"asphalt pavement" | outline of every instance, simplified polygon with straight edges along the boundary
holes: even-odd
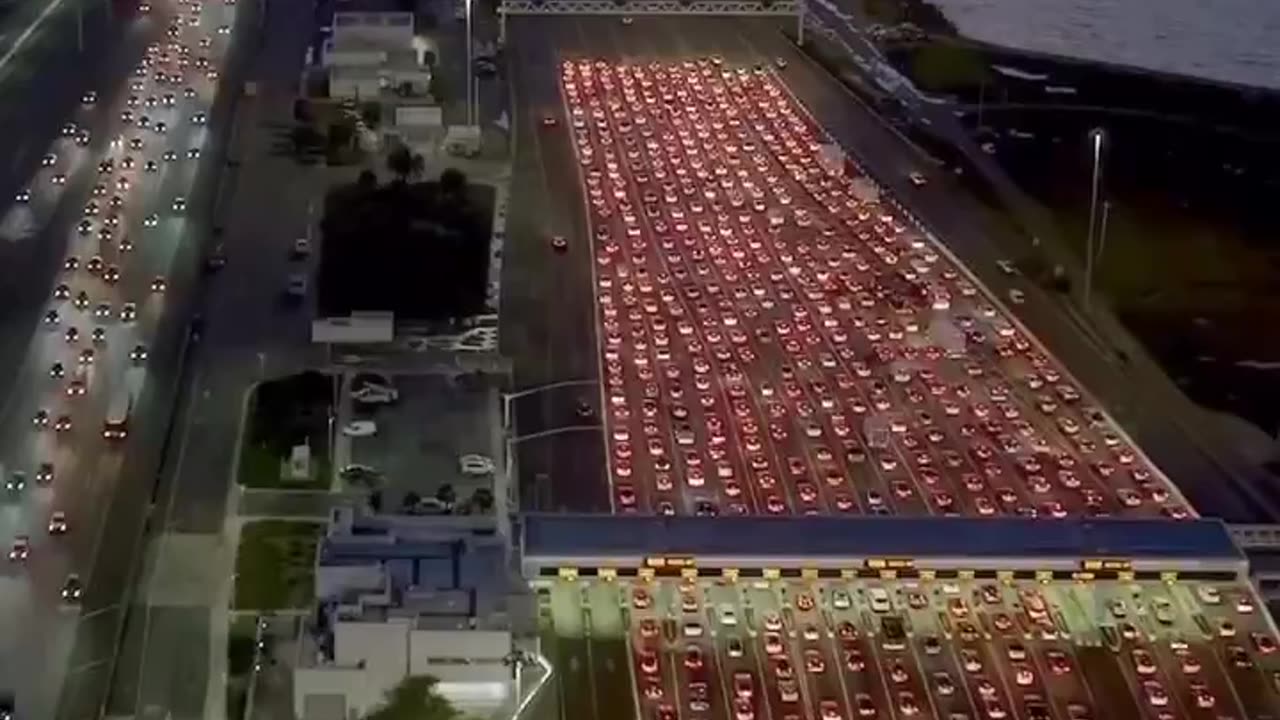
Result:
[[[3,405],[1,457],[9,470],[32,472],[39,462],[52,462],[55,478],[48,488],[29,487],[20,497],[8,497],[0,533],[7,540],[21,533],[32,536],[31,558],[6,567],[1,614],[12,627],[5,634],[0,676],[18,688],[20,711],[34,717],[56,717],[60,688],[92,688],[109,672],[121,590],[131,562],[132,542],[145,516],[155,463],[167,429],[169,397],[179,364],[176,337],[183,335],[181,261],[190,251],[191,226],[199,220],[198,195],[207,181],[207,164],[186,158],[188,148],[216,149],[208,140],[219,119],[212,103],[217,83],[193,68],[187,73],[195,97],[183,97],[181,85],[159,89],[151,77],[128,77],[146,42],[163,36],[171,11],[163,6],[148,18],[129,20],[122,29],[123,42],[114,41],[111,27],[86,40],[86,55],[49,65],[49,99],[33,93],[30,133],[59,135],[62,121],[73,121],[92,132],[87,147],[61,136],[32,157],[54,152],[57,159],[14,185],[30,187],[31,201],[6,206],[2,225],[8,232],[6,281],[16,303],[4,326],[9,386]],[[123,448],[102,440],[101,425],[112,396],[121,393],[131,350],[138,343],[151,347],[146,382],[134,411],[133,433]],[[176,107],[132,108],[173,126],[166,133],[121,127],[126,94],[157,95],[173,91]],[[85,373],[86,395],[68,396],[66,383],[49,377],[51,363],[62,362],[70,380],[76,372],[76,354],[96,324],[105,330],[104,341]],[[74,293],[85,290],[94,304],[105,303],[107,314],[94,318],[49,295],[57,276]],[[201,23],[212,43],[206,52],[215,64],[228,39],[215,31],[231,13],[221,4],[206,7]],[[33,428],[32,417],[40,409],[70,418],[73,428],[60,436]],[[63,605],[59,596],[65,578],[72,572],[80,574],[86,592],[80,607]],[[120,269],[120,280],[112,285],[90,274],[84,266],[94,253]],[[44,522],[55,509],[68,513],[68,535],[45,539]],[[100,74],[96,102],[80,107],[81,83]],[[101,206],[83,237],[75,229],[90,198]],[[143,141],[143,149],[109,146],[109,139],[119,134]],[[119,221],[109,242],[96,237],[110,215]],[[62,332],[73,324],[85,335],[78,345],[65,343]],[[124,302],[137,302],[137,320],[117,319]],[[76,255],[81,268],[60,275],[63,257]],[[191,198],[187,213],[174,212],[170,204],[179,195]],[[59,311],[57,327],[39,327],[48,309]],[[170,292],[151,293],[152,279],[166,276]],[[71,95],[66,114],[57,118],[56,96]],[[115,158],[116,170],[100,175],[97,165],[104,158]],[[127,153],[134,155],[138,167],[128,172],[119,164]],[[207,112],[212,128],[192,123],[196,111]],[[199,29],[181,31],[194,48]],[[164,149],[173,149],[177,159],[169,163],[160,157]],[[143,172],[145,160],[157,162],[157,173]],[[110,207],[112,194],[120,194],[121,208]],[[135,246],[131,252],[120,250],[126,237]],[[8,137],[21,144],[26,136],[16,131]],[[143,82],[142,91],[129,89],[129,82]],[[154,226],[142,219],[156,213]]]
[[[763,61],[782,56],[790,61],[784,77],[788,87],[818,121],[884,186],[894,192],[993,293],[1004,298],[1011,286],[1025,289],[1029,300],[1017,310],[1019,319],[1109,408],[1138,444],[1169,475],[1200,512],[1234,521],[1258,519],[1258,507],[1223,475],[1222,468],[1192,444],[1169,422],[1164,410],[1083,339],[1076,323],[1057,304],[1021,279],[1004,276],[995,265],[1004,256],[985,230],[988,225],[975,201],[943,179],[923,189],[913,188],[906,177],[924,163],[913,148],[832,78],[801,55],[782,31],[792,25],[765,19],[727,18],[638,18],[630,28],[611,18],[512,18],[508,51],[513,59],[517,127],[516,162],[517,185],[540,188],[514,200],[512,225],[507,267],[529,268],[531,279],[521,283],[524,270],[509,271],[504,282],[510,297],[536,299],[525,312],[525,337],[514,340],[518,371],[516,387],[593,376],[591,323],[575,316],[589,304],[587,248],[571,246],[566,256],[552,255],[542,244],[558,228],[567,235],[582,237],[576,173],[570,166],[568,147],[558,151],[539,126],[541,112],[559,104],[555,67],[560,57],[679,58],[717,53],[739,61]],[[545,508],[599,509],[608,505],[596,492],[604,477],[601,444],[588,436],[563,436],[525,443],[519,460],[525,497],[551,498]],[[555,427],[560,401],[547,397],[540,406],[517,414],[520,434]],[[555,467],[550,457],[568,457],[570,467]],[[534,483],[548,477],[552,490],[534,489]],[[577,333],[567,343],[551,333]]]
[[[1280,698],[1267,679],[1276,669],[1276,655],[1266,649],[1274,631],[1248,588],[1227,583],[1024,582],[879,580],[830,582],[626,581],[556,581],[542,591],[542,647],[556,667],[562,716],[657,717],[674,712],[717,720],[817,716],[945,719],[962,717],[1063,719],[1172,716],[1202,719],[1274,717]]]
[[[218,593],[198,599],[172,591],[178,579],[158,561],[164,547],[185,537],[214,554],[232,551],[221,540],[231,492],[232,473],[245,395],[257,381],[288,375],[324,361],[309,343],[310,305],[284,302],[284,290],[290,273],[311,268],[315,258],[303,261],[290,258],[293,240],[306,232],[314,201],[330,179],[323,168],[305,167],[274,150],[291,124],[293,100],[312,22],[309,6],[270,3],[265,25],[260,31],[249,20],[244,30],[243,80],[257,82],[257,95],[240,97],[226,155],[233,160],[222,185],[212,242],[221,244],[228,263],[223,270],[205,277],[196,305],[205,320],[204,338],[193,346],[169,463],[163,470],[148,545],[148,568],[138,577],[138,603],[132,606],[111,696],[110,712],[125,713],[152,707],[166,708],[177,717],[201,717],[206,707],[210,657],[222,652],[214,618]],[[210,578],[206,581],[225,584],[229,577]]]

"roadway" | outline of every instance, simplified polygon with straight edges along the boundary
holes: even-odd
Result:
[[[1133,465],[1136,452],[1094,409],[1078,407],[1077,388],[1024,332],[914,231],[892,207],[868,204],[859,213],[870,220],[853,227],[867,256],[880,252],[882,267],[874,268],[845,245],[843,260],[820,240],[812,252],[810,232],[787,219],[777,230],[783,237],[775,252],[761,250],[758,241],[730,268],[724,263],[707,263],[702,251],[729,253],[716,240],[704,239],[697,248],[669,242],[659,250],[655,236],[710,218],[698,217],[704,203],[660,194],[658,184],[634,183],[636,175],[651,175],[655,165],[683,163],[681,155],[655,150],[639,156],[615,178],[595,181],[593,207],[613,211],[624,197],[636,211],[647,205],[644,219],[618,225],[618,212],[593,217],[593,226],[612,224],[592,266],[603,302],[627,301],[633,291],[621,291],[634,270],[640,298],[631,315],[643,306],[650,321],[627,325],[620,313],[600,318],[607,335],[603,359],[611,368],[610,401],[627,416],[613,416],[611,469],[619,504],[666,512],[691,512],[711,506],[733,512],[891,511],[1000,513],[1149,512],[1170,501],[1169,488],[1140,479],[1152,473],[1138,460],[1140,487],[1118,485],[1116,465]],[[648,27],[665,20],[647,18],[628,28],[608,19],[521,19],[514,27],[512,44],[520,67],[538,75],[518,81],[520,117],[517,170],[541,166],[562,184],[572,174],[565,119],[550,74],[556,72],[554,48],[579,47],[586,57],[649,59],[698,56],[696,51],[653,46],[674,34]],[[569,476],[576,496],[593,483],[589,447],[599,454],[599,440],[583,435],[558,437],[520,455],[525,487],[540,473]],[[561,267],[540,274],[568,294],[581,282],[564,283],[566,271],[577,273],[588,253],[579,213],[566,206],[580,200],[566,192],[550,203],[531,200],[539,207],[557,208],[539,229],[524,230],[534,253],[552,254],[538,235],[562,234],[570,238],[568,254],[549,261]],[[758,200],[748,227],[763,238],[773,231],[767,218],[792,200],[807,207],[805,227],[844,224],[845,219],[809,199],[846,189],[828,180],[789,187],[766,202]],[[867,452],[852,439],[865,434],[861,417],[874,403],[896,438],[872,471],[845,466],[840,454],[863,463]],[[576,378],[593,375],[575,352],[593,344],[589,338],[556,338],[530,345],[553,357],[545,365],[561,368],[547,377]],[[893,302],[908,304],[905,341],[889,327],[886,332],[851,329],[870,318],[886,324],[893,316],[870,311],[830,312],[843,293],[869,310]],[[740,67],[775,56],[752,46],[745,36],[722,32],[729,43],[701,47]],[[967,356],[955,362],[929,356],[937,325],[947,323],[969,335]],[[915,268],[936,268],[928,298],[913,297],[911,284],[889,276],[899,258],[913,256]],[[719,288],[737,293],[732,312],[710,324],[688,322]],[[577,299],[545,302],[549,317],[543,332],[573,333],[579,326],[564,319],[566,308],[580,307]],[[717,82],[686,90],[687,79],[668,74],[634,80],[655,83],[656,92],[724,92]],[[624,111],[580,134],[577,150],[602,147],[600,131],[620,133]],[[771,103],[782,87],[773,78],[735,109],[748,115]],[[702,363],[719,353],[711,386],[696,389],[690,359]],[[779,164],[756,169],[755,187],[792,183]],[[805,319],[797,320],[804,342],[788,336],[795,311],[828,321],[813,331]],[[805,418],[821,403],[834,423],[826,429]],[[647,118],[657,137],[671,128],[665,115],[651,112]],[[549,454],[572,459],[573,469],[548,472]],[[808,123],[798,136],[802,146],[821,136],[819,129]],[[715,124],[732,106],[710,107],[702,120]],[[811,151],[781,158],[792,165],[813,164]],[[745,390],[722,385],[723,377],[745,375]],[[1036,467],[1077,460],[1072,473]],[[535,25],[545,45],[525,40],[526,24]],[[587,80],[570,106],[605,90],[586,88]],[[848,273],[839,292],[823,276]],[[607,49],[590,45],[615,36],[623,47]],[[709,163],[737,162],[708,148]],[[780,94],[782,111],[800,112],[790,98]],[[861,338],[854,355],[845,347],[850,333]],[[559,128],[540,127],[543,116],[559,118]],[[728,430],[703,433],[706,419]],[[709,36],[683,26],[696,20],[682,20],[681,30],[700,38]],[[731,347],[729,338],[739,326],[747,329]],[[613,92],[630,107],[635,106],[619,91],[615,77]],[[582,451],[551,449],[574,442]],[[874,222],[886,212],[896,218],[891,223]],[[742,440],[755,449],[738,456]],[[697,454],[677,452],[675,446],[696,448]],[[1176,500],[1164,512],[1183,513]],[[642,241],[632,244],[625,232],[635,232]],[[738,424],[726,423],[729,405]],[[941,487],[934,468],[944,468]],[[1034,375],[1050,378],[1042,388]],[[796,280],[781,281],[788,271]]]
[[[309,345],[311,303],[286,303],[283,292],[290,273],[311,268],[315,258],[303,261],[290,258],[294,239],[306,234],[309,221],[318,221],[318,199],[334,176],[322,167],[301,166],[291,155],[278,150],[292,117],[292,104],[313,22],[310,5],[274,2],[261,28],[256,13],[243,13],[240,28],[244,51],[235,57],[235,77],[257,83],[257,95],[239,98],[226,152],[230,162],[221,185],[212,222],[227,263],[220,272],[205,275],[193,304],[206,321],[203,339],[191,346],[180,406],[176,412],[172,451],[159,475],[154,518],[147,541],[149,563],[139,576],[111,695],[110,712],[123,715],[158,706],[182,717],[201,717],[210,703],[222,703],[219,678],[210,679],[210,658],[223,652],[225,622],[219,617],[230,581],[225,560],[234,552],[234,539],[222,536],[230,502],[233,469],[245,397],[255,383],[323,364],[323,353]],[[182,589],[181,564],[202,566],[195,583],[205,594]]]
[[[1212,424],[1202,422],[1201,414],[1101,302],[1096,302],[1092,316],[1086,319],[1070,306],[1072,299],[1045,292],[1023,279],[1005,277],[994,268],[998,259],[1023,257],[1029,249],[1025,237],[1007,237],[979,231],[991,225],[977,203],[960,198],[945,168],[932,168],[925,157],[902,151],[906,146],[899,134],[878,122],[850,92],[842,92],[851,102],[840,103],[844,110],[810,107],[830,130],[877,172],[879,179],[898,192],[904,204],[941,231],[949,245],[990,288],[1025,288],[1030,299],[1019,315],[1108,405],[1161,466],[1178,469],[1177,479],[1185,495],[1200,512],[1238,522],[1260,521],[1275,513],[1276,485],[1264,472],[1239,458],[1228,437]],[[987,181],[1023,228],[1043,239],[1042,251],[1066,269],[1076,289],[1084,286],[1081,264],[1061,245],[1052,221],[1015,185],[994,158],[982,152],[953,113],[951,104],[925,101],[909,83],[897,83],[892,91],[927,131],[945,139],[962,153],[971,168]],[[827,5],[814,4],[814,17],[827,25],[861,65],[875,67],[883,62],[849,16]],[[916,190],[907,185],[906,174],[918,169],[932,180],[930,188]],[[806,92],[793,82],[791,87],[805,100]],[[881,140],[856,142],[857,136]]]
[[[605,714],[622,718],[781,719],[793,717],[854,718],[858,717],[951,719],[961,717],[1080,720],[1116,717],[1171,718],[1274,717],[1280,705],[1273,679],[1280,665],[1274,650],[1275,631],[1246,586],[1193,583],[914,581],[909,580],[600,582],[556,581],[540,593],[543,650],[556,667],[563,717]]]
[[[134,41],[103,54],[104,76],[114,75],[115,83],[98,89],[96,102],[82,104],[68,120],[90,132],[87,147],[61,136],[45,151],[56,157],[29,180],[31,199],[6,208],[5,228],[27,228],[24,252],[53,258],[57,276],[30,265],[10,274],[32,289],[44,282],[44,301],[11,318],[6,330],[10,339],[28,331],[28,347],[16,356],[0,425],[5,467],[27,473],[29,488],[6,499],[0,537],[29,536],[32,548],[26,563],[7,563],[2,592],[6,628],[0,676],[22,688],[18,706],[34,717],[53,717],[66,663],[71,662],[71,686],[109,667],[122,578],[130,562],[129,529],[140,527],[151,482],[146,466],[164,440],[165,422],[140,422],[125,451],[101,438],[108,403],[124,388],[124,371],[136,346],[152,346],[144,389],[135,414],[167,419],[163,399],[177,369],[177,352],[169,340],[182,293],[172,274],[185,247],[192,215],[173,209],[176,197],[192,197],[191,212],[195,214],[199,160],[187,156],[192,147],[208,149],[208,126],[194,122],[197,112],[211,115],[217,80],[194,64],[195,57],[206,56],[215,68],[229,37],[217,32],[233,12],[220,3],[205,7],[198,27],[178,26],[175,37],[191,47],[191,62],[181,83],[160,85],[154,72],[179,73],[176,51],[165,60],[158,49],[144,75],[130,76],[145,43],[165,36],[173,12],[166,6],[128,28]],[[71,573],[79,574],[85,589],[82,615],[58,596]],[[43,526],[53,511],[67,513],[69,533],[51,538]],[[165,133],[124,123],[124,110],[170,125]],[[83,292],[88,303],[85,309],[50,295],[56,282],[74,298]],[[53,482],[37,487],[34,470],[42,463],[52,464]],[[82,371],[77,366],[88,359],[90,331],[100,326],[104,334]],[[32,422],[39,411],[49,414],[50,427],[41,431]],[[58,434],[51,426],[64,415],[72,427]],[[169,280],[169,292],[152,292],[157,277]],[[105,269],[91,273],[88,262],[99,255]],[[77,379],[85,385],[84,396],[68,395]],[[127,302],[136,306],[136,319],[120,315]],[[54,362],[62,363],[65,378],[50,377]],[[64,333],[75,326],[82,337],[70,343]],[[119,281],[108,281],[104,272],[114,267]],[[80,263],[73,271],[63,263],[72,256]],[[55,324],[43,320],[52,309],[58,312]],[[115,166],[103,172],[98,165],[109,158]],[[133,157],[134,169],[124,168],[124,156]],[[130,94],[140,107],[125,108]],[[83,234],[77,229],[83,218],[89,222]],[[155,172],[144,171],[147,162],[155,162]],[[197,45],[207,35],[208,48]]]

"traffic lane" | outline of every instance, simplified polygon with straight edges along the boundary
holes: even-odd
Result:
[[[533,202],[527,193],[517,193],[513,198],[508,235],[513,239],[504,271],[504,315],[524,317],[504,338],[514,337],[521,364],[529,372],[518,372],[517,388],[561,380],[596,377],[594,344],[580,336],[591,331],[591,322],[573,322],[572,312],[558,299],[572,292],[590,292],[590,281],[581,281],[581,276],[590,272],[586,235],[573,229],[578,200],[566,170],[576,173],[564,148],[543,150],[544,133],[539,130],[542,116],[558,112],[558,75],[553,45],[542,32],[553,33],[557,22],[546,18],[521,18],[513,21],[508,52],[514,54],[511,83],[517,107],[517,179],[522,186],[555,189],[540,202]],[[599,511],[609,507],[611,489],[599,482],[604,466],[592,467],[589,458],[599,459],[603,456],[600,440],[568,434],[521,444],[518,463],[526,497],[544,498],[554,506]],[[518,422],[517,432],[525,433],[525,428],[550,429],[564,414],[556,399],[534,399],[535,419]],[[571,240],[565,257],[554,256],[547,236],[559,232]],[[590,303],[576,302],[577,312],[589,311]],[[599,390],[587,389],[593,399]],[[538,308],[543,312],[528,312],[525,308]],[[586,287],[571,288],[575,281]]]
[[[895,188],[938,227],[943,229],[949,247],[968,261],[968,266],[989,288],[1005,290],[1012,284],[993,269],[1001,255],[973,231],[986,223],[952,191],[935,187],[919,194],[908,187],[902,178],[914,168],[913,155],[869,111],[850,100],[836,82],[811,64],[797,57],[787,72],[788,86],[804,98],[806,106],[837,136],[845,147],[856,150],[858,156],[883,182]],[[1097,351],[1079,340],[1079,332],[1063,317],[1060,307],[1035,293],[1029,293],[1028,302],[1020,307],[1018,314],[1089,389],[1105,397],[1112,407],[1125,406],[1132,435],[1160,466],[1186,468],[1178,477],[1178,485],[1195,506],[1210,514],[1246,521],[1258,514],[1233,484],[1210,483],[1199,478],[1223,478],[1224,471],[1198,449],[1189,447],[1183,432],[1145,405],[1115,368],[1100,360]],[[755,24],[748,33],[751,44],[771,48],[779,56],[794,57],[794,46],[768,24]]]

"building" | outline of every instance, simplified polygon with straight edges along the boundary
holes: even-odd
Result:
[[[328,71],[329,97],[361,101],[378,101],[400,98],[422,98],[428,96],[432,73],[414,36],[413,13],[390,11],[335,12],[332,27],[332,36],[322,46],[321,63]]]
[[[492,516],[420,516],[371,514],[352,508],[335,508],[319,550],[316,571],[317,611],[304,637],[294,677],[294,710],[302,720],[344,720],[362,715],[381,703],[386,692],[407,676],[430,674],[440,680],[440,691],[466,714],[490,715],[512,700],[512,615],[530,617],[529,602],[509,565],[507,543],[496,531]]]

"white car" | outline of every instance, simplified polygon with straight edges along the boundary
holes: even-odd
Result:
[[[349,437],[369,437],[375,435],[377,431],[377,426],[375,422],[371,420],[357,420],[346,424],[342,429],[342,433]]]
[[[1008,298],[1012,304],[1019,305],[1025,303],[1025,294],[1021,289],[1013,288],[1008,291]]]
[[[494,474],[495,466],[491,458],[482,455],[474,454],[468,454],[459,457],[459,467],[460,471],[463,475],[474,476],[482,476]]]
[[[393,402],[398,399],[398,391],[393,388],[374,385],[367,385],[350,393],[351,398],[358,402],[369,404],[384,404]]]
[[[918,172],[911,172],[908,177],[911,183],[916,187],[922,187],[927,184],[927,180],[924,175]]]

